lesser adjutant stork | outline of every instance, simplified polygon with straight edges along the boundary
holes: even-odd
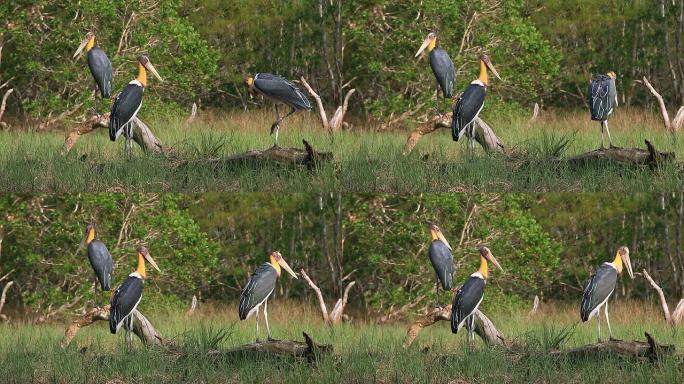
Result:
[[[79,248],[79,252],[83,247],[87,246],[87,255],[95,275],[95,292],[99,280],[102,291],[110,291],[111,287],[113,266],[113,260],[111,254],[103,242],[96,238],[96,229],[94,224],[90,223],[86,225],[85,237]]]
[[[474,347],[474,314],[483,300],[486,282],[489,276],[488,262],[490,262],[503,271],[498,262],[487,247],[480,247],[479,251],[480,257],[480,266],[477,272],[474,272],[458,291],[453,300],[451,318],[451,329],[453,333],[457,333],[465,324],[469,334],[469,343],[471,348]]]
[[[430,32],[415,55],[417,58],[423,51],[427,49],[429,56],[430,65],[437,82],[437,92],[439,92],[440,88],[445,99],[450,99],[453,94],[454,81],[456,76],[453,62],[446,51],[440,47],[438,37],[435,32]],[[438,114],[441,109],[437,106]]]
[[[269,261],[258,267],[252,274],[241,293],[239,304],[239,316],[240,320],[245,320],[255,314],[256,316],[256,341],[259,342],[259,310],[262,304],[264,305],[264,314],[269,340],[271,339],[271,332],[268,320],[268,300],[275,288],[276,282],[281,274],[281,267],[296,279],[298,279],[297,275],[289,266],[282,256],[280,252],[275,251],[270,254]]]
[[[452,250],[451,246],[444,236],[440,228],[436,225],[431,223],[429,225],[432,240],[429,247],[428,255],[434,269],[437,278],[436,285],[436,306],[438,306],[438,294],[440,285],[446,291],[450,291],[453,285],[453,278],[454,268]]]
[[[589,86],[588,99],[591,115],[591,120],[599,121],[601,125],[601,148],[604,148],[604,129],[608,135],[609,144],[612,148],[612,139],[608,127],[608,118],[613,113],[614,109],[618,104],[617,94],[615,82],[616,75],[613,71],[606,74],[600,74],[593,77],[590,81]]]
[[[484,54],[480,56],[480,73],[478,79],[472,81],[468,87],[454,106],[452,120],[452,137],[454,141],[458,141],[465,133],[469,141],[469,149],[471,157],[474,155],[475,146],[475,126],[474,121],[483,108],[486,94],[489,83],[488,70],[490,70],[497,78],[501,79],[498,73],[492,64],[488,55]]]
[[[129,154],[131,150],[133,134],[132,129],[132,121],[142,106],[144,89],[147,85],[147,69],[158,79],[164,82],[152,64],[147,56],[143,55],[138,58],[138,74],[136,78],[128,83],[126,87],[116,98],[111,110],[109,126],[109,135],[111,140],[115,141],[122,133],[126,139],[126,147]]]
[[[107,99],[111,98],[112,90],[112,82],[113,74],[112,65],[105,52],[96,45],[95,36],[94,32],[88,32],[77,49],[73,56],[74,59],[78,56],[85,50],[87,57],[87,62],[91,73],[102,98]]]
[[[598,340],[601,341],[600,322],[600,310],[603,307],[609,332],[610,339],[612,339],[612,331],[609,319],[608,310],[608,301],[615,289],[617,282],[618,275],[626,268],[630,278],[634,279],[629,253],[629,249],[625,246],[621,246],[617,251],[616,255],[613,261],[603,263],[595,273],[591,276],[589,281],[584,290],[583,295],[580,313],[582,321],[585,322],[596,316],[597,320]]]
[[[297,111],[301,110],[312,111],[312,106],[309,100],[300,89],[290,82],[279,76],[268,73],[258,73],[253,77],[247,77],[244,83],[251,97],[260,94],[274,102],[276,114],[276,119],[272,125],[270,135],[275,134],[275,144],[277,147],[278,141],[278,136],[280,125],[284,119]],[[279,103],[290,107],[291,111],[281,118],[278,108]]]
[[[111,299],[109,326],[112,334],[116,334],[119,329],[123,326],[125,327],[128,346],[130,348],[132,342],[133,318],[133,314],[140,302],[142,298],[144,283],[146,276],[146,267],[145,262],[149,262],[152,267],[158,271],[161,272],[146,247],[137,247],[138,265],[136,271],[132,272],[128,277],[114,292]]]

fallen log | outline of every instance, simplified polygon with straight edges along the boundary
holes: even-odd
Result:
[[[241,163],[239,164],[265,162],[269,161],[279,163],[286,163],[300,165],[305,165],[311,169],[321,162],[331,160],[333,156],[331,152],[316,152],[313,148],[306,140],[302,140],[305,149],[295,148],[286,148],[274,146],[264,150],[252,150],[225,158],[211,160],[211,162],[228,163]]]
[[[147,124],[135,116],[131,123],[133,126],[133,141],[141,147],[145,151],[157,154],[167,154],[173,151],[171,148],[163,146],[161,142],[153,133]],[[98,128],[109,128],[109,119],[110,113],[104,113],[106,114],[93,116],[88,119],[74,128],[66,137],[62,153],[65,154],[71,150],[81,136],[92,132]]]
[[[672,152],[663,152],[657,151],[650,141],[645,140],[646,150],[638,148],[624,148],[618,147],[602,148],[570,157],[565,160],[571,164],[576,165],[585,164],[597,161],[612,161],[616,162],[640,165],[647,165],[653,168],[666,161],[673,161],[676,155]]]
[[[311,362],[316,361],[319,355],[332,353],[333,349],[332,345],[323,345],[315,343],[307,333],[303,332],[304,342],[292,340],[265,340],[243,345],[226,350],[216,350],[208,352],[210,356],[234,357],[251,357],[255,355],[272,355],[276,354],[283,355],[289,355],[299,358],[305,358]]]
[[[403,153],[408,154],[412,151],[420,139],[425,135],[433,132],[441,128],[446,128],[451,129],[452,112],[442,115],[435,116],[427,122],[418,127],[408,136]],[[502,141],[497,137],[493,130],[488,124],[477,116],[474,122],[476,126],[475,135],[475,139],[483,148],[486,152],[490,152],[503,154],[506,153],[506,148]]]
[[[66,328],[64,336],[61,343],[62,348],[68,347],[81,328],[89,326],[98,321],[109,321],[110,305],[106,305],[103,307],[96,307],[89,310],[83,315],[75,320]],[[133,333],[142,341],[144,345],[149,346],[174,345],[172,341],[163,338],[161,334],[157,331],[149,320],[139,311],[135,310],[132,315],[133,317]]]
[[[406,348],[412,345],[418,335],[424,328],[432,325],[439,321],[451,321],[451,305],[446,306],[434,308],[427,313],[418,318],[411,324],[407,330],[407,334],[403,345]],[[509,348],[513,347],[514,343],[498,330],[490,319],[480,311],[476,310],[474,314],[475,318],[475,333],[488,345],[494,345],[503,346]]]
[[[662,356],[672,354],[676,351],[674,345],[662,345],[657,343],[649,333],[645,333],[646,342],[636,341],[608,340],[569,349],[551,351],[550,354],[556,356],[579,357],[591,357],[597,355],[611,354],[641,358],[647,358],[650,360],[656,360]]]

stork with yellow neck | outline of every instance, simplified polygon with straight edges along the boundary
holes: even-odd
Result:
[[[98,89],[103,99],[110,99],[112,92],[112,84],[113,72],[112,65],[105,52],[96,45],[96,40],[95,35],[92,31],[87,33],[72,58],[78,57],[82,52],[86,52],[88,66],[95,82],[97,91]]]
[[[146,269],[146,262],[150,263],[153,268],[160,272],[159,268],[146,247],[141,246],[137,248],[137,269],[129,275],[127,279],[117,288],[112,296],[111,302],[109,323],[111,333],[116,334],[119,329],[124,326],[126,330],[126,337],[128,342],[129,348],[132,341],[132,328],[133,314],[140,302],[142,298],[144,283],[147,276]]]
[[[478,78],[470,83],[469,87],[465,90],[454,106],[452,118],[452,137],[454,141],[458,141],[465,134],[469,141],[469,145],[470,157],[474,156],[475,144],[475,120],[483,109],[489,80],[488,71],[491,71],[497,78],[501,79],[498,73],[492,64],[488,55],[484,54],[480,56],[479,64],[480,66],[480,73]]]
[[[605,262],[599,268],[590,278],[584,290],[580,313],[582,321],[585,322],[596,316],[597,320],[597,332],[598,340],[601,341],[600,320],[601,315],[599,310],[604,309],[610,339],[613,340],[611,327],[608,312],[608,301],[615,289],[617,282],[618,275],[626,268],[630,278],[634,279],[629,253],[629,249],[625,246],[621,246],[617,251],[615,257],[612,262]]]
[[[432,240],[428,250],[428,255],[436,275],[437,280],[436,287],[436,306],[438,306],[439,290],[440,284],[445,291],[450,291],[453,284],[453,279],[454,267],[452,249],[438,225],[430,223],[429,226]]]
[[[144,91],[147,85],[147,71],[149,70],[158,80],[163,81],[147,56],[143,55],[138,58],[138,74],[136,78],[128,83],[126,87],[116,98],[111,110],[109,125],[109,134],[111,141],[115,141],[122,133],[126,139],[126,146],[129,156],[132,149],[132,140],[133,136],[132,127],[132,122],[142,106]]]
[[[273,251],[269,257],[269,261],[258,267],[252,274],[241,293],[239,305],[239,316],[240,320],[245,320],[249,318],[253,315],[256,315],[256,340],[259,341],[259,309],[264,304],[264,314],[269,340],[271,340],[271,332],[268,320],[268,300],[275,288],[276,283],[281,274],[281,268],[285,270],[296,279],[298,279],[297,274],[292,270],[284,259],[279,251]]]
[[[446,51],[440,47],[438,36],[435,32],[430,32],[414,57],[418,57],[425,49],[428,52],[429,62],[437,83],[437,97],[441,88],[444,99],[450,99],[453,94],[453,88],[456,76],[455,69],[453,62]],[[439,114],[439,104],[437,104],[437,111]]]
[[[486,282],[489,276],[489,268],[488,263],[490,262],[496,267],[503,271],[503,270],[496,259],[488,248],[483,246],[479,248],[480,264],[478,271],[474,272],[455,295],[452,305],[451,322],[451,329],[453,333],[456,333],[465,325],[469,333],[469,343],[472,349],[474,345],[474,314],[483,300]]]
[[[83,248],[87,246],[87,255],[95,275],[95,292],[97,287],[98,281],[103,291],[109,291],[111,288],[113,265],[112,257],[105,244],[97,238],[95,225],[91,223],[86,225],[85,237],[80,246],[77,253]]]

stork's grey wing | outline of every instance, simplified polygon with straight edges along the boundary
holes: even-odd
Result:
[[[248,282],[241,293],[239,305],[239,318],[242,320],[246,319],[250,311],[269,297],[275,288],[277,277],[277,272],[268,262],[258,267],[251,276]]]
[[[465,130],[473,121],[478,115],[483,107],[486,94],[486,87],[476,84],[470,84],[458,102],[454,107],[452,119],[452,136],[453,140],[458,141],[465,132]]]
[[[617,270],[609,264],[605,263],[592,275],[584,290],[580,313],[582,321],[587,321],[592,311],[608,299],[613,292],[617,282]]]
[[[608,91],[609,93],[608,97],[612,104],[611,109],[611,110],[618,106],[618,100],[616,87],[615,80],[611,78],[610,80],[609,78],[609,87]]]
[[[300,89],[290,82],[279,76],[267,73],[259,73],[255,76],[253,86],[258,92],[276,101],[287,105],[298,110],[311,110],[312,106],[309,100]]]
[[[611,79],[605,75],[597,75],[590,81],[589,90],[589,103],[591,115],[591,119],[597,121],[606,121],[611,112],[612,112],[616,97],[616,93],[611,95]]]
[[[453,90],[455,78],[455,68],[453,62],[446,51],[441,48],[435,48],[430,53],[429,58],[431,67],[445,98],[451,98],[453,94]]]
[[[459,291],[452,302],[451,327],[453,333],[457,333],[460,324],[477,309],[484,296],[484,290],[486,283],[485,279],[471,276]]]
[[[103,291],[109,291],[111,288],[111,282],[113,266],[112,257],[105,244],[98,240],[94,240],[88,245],[88,249],[87,251],[89,260]]]
[[[95,80],[103,98],[110,98],[112,93],[112,83],[113,71],[111,63],[104,51],[97,47],[95,47],[88,52],[87,60],[90,70]]]
[[[431,242],[428,253],[430,259],[436,274],[444,290],[448,290],[452,289],[454,268],[453,263],[453,256],[451,251],[443,241],[439,240],[435,240]]]
[[[139,303],[142,297],[144,282],[142,279],[135,277],[129,276],[124,282],[116,291],[111,301],[109,325],[110,325],[110,332],[115,334],[123,320],[127,318],[135,309]]]
[[[126,87],[117,97],[112,107],[110,116],[109,131],[110,138],[113,142],[121,134],[124,127],[137,113],[142,104],[144,89],[143,87],[136,84],[129,83]]]

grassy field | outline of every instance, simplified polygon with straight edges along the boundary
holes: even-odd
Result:
[[[110,336],[104,322],[84,329],[66,351],[58,346],[65,326],[58,324],[40,326],[24,325],[0,325],[0,383],[167,383],[172,382],[201,383],[252,382],[303,383],[507,383],[676,383],[684,376],[684,364],[675,358],[667,358],[656,363],[612,357],[573,359],[549,356],[546,352],[553,347],[571,347],[595,341],[595,324],[578,324],[577,307],[546,305],[530,320],[524,312],[488,313],[501,330],[525,347],[513,355],[501,349],[485,347],[478,339],[475,353],[466,353],[465,334],[451,335],[447,321],[425,329],[410,349],[402,348],[406,324],[376,325],[360,318],[332,330],[322,325],[315,310],[276,301],[271,307],[271,324],[276,338],[301,339],[301,331],[307,331],[318,343],[332,343],[335,352],[314,364],[287,357],[239,358],[207,358],[206,350],[214,348],[226,348],[254,341],[254,321],[237,322],[235,307],[199,312],[189,320],[180,314],[151,314],[150,318],[166,337],[171,337],[180,343],[182,353],[143,347],[136,339],[132,353],[126,353],[122,335]],[[612,321],[616,338],[643,340],[643,332],[648,331],[663,343],[674,343],[680,352],[684,347],[684,335],[664,325],[656,307],[634,303],[611,305]],[[555,339],[566,330],[570,334],[559,344]]]
[[[506,144],[523,154],[514,159],[486,154],[479,148],[475,159],[467,159],[466,143],[452,142],[449,131],[445,129],[424,137],[410,156],[401,155],[410,128],[381,132],[356,126],[335,136],[334,141],[320,130],[314,114],[296,114],[282,126],[280,145],[301,147],[301,139],[307,139],[318,151],[333,151],[335,160],[311,171],[302,167],[265,164],[230,166],[223,164],[207,166],[206,159],[227,156],[253,149],[266,149],[274,143],[268,133],[272,117],[270,112],[255,112],[235,113],[200,121],[189,127],[184,126],[181,119],[169,121],[154,119],[147,121],[163,143],[176,149],[181,159],[168,159],[143,154],[137,147],[133,159],[126,160],[122,143],[111,144],[104,129],[82,137],[72,152],[65,156],[61,152],[66,131],[38,132],[19,130],[0,132],[0,190],[11,192],[56,191],[301,191],[327,189],[358,192],[385,191],[399,192],[434,191],[593,191],[601,190],[624,191],[670,190],[681,185],[683,176],[681,166],[672,164],[654,172],[648,168],[608,164],[574,167],[552,161],[555,145],[568,139],[563,155],[571,155],[597,148],[600,141],[599,123],[589,121],[585,113],[548,114],[531,126],[523,119],[516,120],[490,119],[490,123]],[[639,111],[620,110],[610,122],[615,145],[644,147],[644,139],[650,139],[661,151],[674,151],[679,159],[684,158],[684,144],[665,131],[657,116]]]

